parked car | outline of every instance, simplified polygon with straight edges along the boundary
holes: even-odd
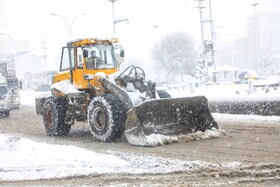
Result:
[[[2,117],[3,113],[5,117],[8,117],[10,115],[11,105],[11,92],[8,87],[7,85],[0,85],[0,114]]]
[[[51,86],[48,84],[40,84],[36,87],[35,92],[35,98],[47,97],[51,95]]]

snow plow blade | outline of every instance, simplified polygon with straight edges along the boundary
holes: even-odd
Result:
[[[213,127],[218,128],[218,126],[216,122],[209,111],[208,102],[207,98],[203,96],[198,96],[194,97],[191,97],[163,99],[150,100],[143,103],[134,107],[128,111],[125,132],[126,137],[129,143],[133,145],[137,145],[148,146],[147,137],[152,134],[171,135],[182,135],[192,133],[198,131],[204,131]]]

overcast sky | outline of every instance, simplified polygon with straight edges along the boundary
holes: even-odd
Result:
[[[60,17],[51,15],[52,12],[63,16],[72,27],[72,39],[86,37],[110,37],[113,35],[112,16],[112,4],[106,0],[4,0],[0,0],[0,33],[10,34],[15,39],[28,39],[32,40],[32,49],[39,48],[42,46],[42,38],[43,36],[49,52],[56,51],[60,56],[60,47],[66,43],[69,38],[69,34],[66,22]],[[128,18],[130,23],[120,22],[116,24],[116,34],[120,39],[126,49],[128,55],[136,56],[143,55],[147,55],[156,38],[160,38],[163,34],[179,31],[187,32],[194,37],[197,42],[200,38],[200,33],[199,12],[195,7],[197,3],[192,0],[119,0],[114,3],[116,20]],[[239,32],[246,33],[247,16],[252,15],[254,10],[250,3],[257,1],[247,0],[212,0],[212,12],[217,34],[220,40],[224,38],[226,33]],[[280,0],[258,0],[259,4],[257,8],[257,12],[280,12]],[[86,15],[78,17],[72,25],[73,18],[82,13],[86,13]],[[0,40],[7,40],[6,36],[0,36]],[[157,29],[153,28],[156,24]],[[204,2],[208,5],[208,1]]]

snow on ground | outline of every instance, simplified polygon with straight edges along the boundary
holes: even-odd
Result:
[[[169,173],[196,170],[206,168],[234,168],[242,165],[238,162],[233,162],[220,164],[216,164],[200,161],[182,161],[174,159],[168,159],[157,157],[132,154],[126,154],[118,152],[109,151],[105,154],[96,153],[88,150],[72,146],[60,145],[54,145],[32,141],[31,140],[16,136],[12,136],[4,134],[0,134],[0,181],[10,181],[29,180],[44,179],[68,177],[75,176],[75,177],[102,174],[148,174]]]
[[[236,168],[241,167],[241,163],[237,162],[218,164],[200,161],[184,161],[173,159],[167,159],[159,157],[148,156],[133,154],[126,154],[119,152],[108,151],[104,154],[98,153],[84,149],[72,146],[60,145],[54,145],[32,141],[21,137],[4,134],[0,134],[0,181],[9,181],[28,180],[45,179],[65,177],[94,175],[107,173],[114,174],[144,174],[171,173],[175,172],[197,170],[205,168],[211,169],[216,168]],[[216,87],[213,90],[197,89],[193,95],[186,91],[170,90],[170,94],[174,97],[178,97],[194,95],[206,95],[207,98],[214,97],[218,98],[225,95],[238,97],[241,95],[236,95],[235,87],[226,91],[220,87]],[[177,137],[179,141],[183,141],[196,140],[210,138],[216,138],[226,133],[222,130],[217,130],[213,129],[212,131],[206,131],[205,133],[199,132],[194,133],[188,136],[183,136]],[[213,114],[214,118],[225,118],[235,120],[271,120],[280,121],[280,117],[272,116],[273,117],[240,115],[218,114]],[[21,94],[21,101],[22,105],[35,106],[35,101],[34,92],[30,91],[23,91]],[[238,92],[244,96],[249,95],[242,89]],[[276,89],[270,97],[280,95]],[[263,93],[259,92],[253,94],[268,96]],[[153,137],[148,137],[152,141],[159,137]]]

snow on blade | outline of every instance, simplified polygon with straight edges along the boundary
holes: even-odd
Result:
[[[203,132],[201,131],[197,131],[197,132],[185,135],[179,135],[178,138],[180,142],[185,141],[183,142],[199,140],[211,139],[215,139],[226,134],[225,132],[226,131],[222,129],[210,128],[212,129],[207,129],[207,130]]]
[[[167,136],[159,134],[152,134],[148,136],[147,137],[148,143],[152,146],[163,145],[172,143],[177,142],[178,142],[178,138],[176,137],[171,136]]]
[[[178,138],[176,137],[167,136],[159,134],[152,134],[147,136],[143,134],[144,135],[137,135],[129,134],[131,135],[126,135],[126,137],[128,141],[131,145],[141,146],[152,147],[168,144],[176,142],[178,142]]]
[[[172,136],[168,136],[159,134],[155,134],[147,135],[142,134],[134,135],[130,134],[128,138],[127,134],[127,138],[130,144],[140,146],[151,146],[149,147],[159,146],[172,143],[180,142],[184,142],[197,140],[214,139],[218,138],[221,136],[225,135],[225,130],[221,129],[211,128],[203,132],[199,131],[185,135]]]

